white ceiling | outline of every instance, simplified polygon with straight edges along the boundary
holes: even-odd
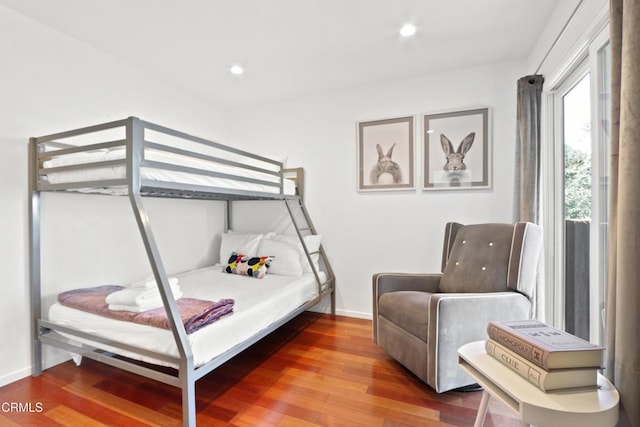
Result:
[[[162,78],[223,108],[229,108],[435,72],[527,58],[559,0],[184,0],[0,0],[1,4],[130,64]],[[405,40],[398,35],[401,24],[412,22],[419,29],[414,37]],[[245,73],[240,76],[230,75],[228,67],[237,63],[244,67]]]

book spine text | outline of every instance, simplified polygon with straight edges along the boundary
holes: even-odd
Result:
[[[528,380],[532,384],[545,392],[544,384],[542,383],[543,375],[542,370],[538,367],[529,363],[525,360],[512,353],[505,351],[490,340],[487,340],[485,345],[487,353],[500,362],[522,377]]]
[[[516,336],[492,323],[489,323],[487,330],[489,337],[509,349],[531,362],[544,369],[546,369],[546,360],[547,352],[528,341]]]

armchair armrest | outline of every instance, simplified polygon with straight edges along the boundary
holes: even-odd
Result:
[[[437,384],[436,390],[443,390],[458,387],[454,384],[468,384],[465,373],[458,369],[457,362],[457,349],[466,343],[487,339],[487,325],[490,320],[507,320],[528,319],[531,314],[531,303],[527,297],[517,292],[508,291],[506,292],[478,293],[438,293],[431,296],[429,311],[429,327],[428,336],[434,340],[432,345],[428,346],[429,359],[435,361],[427,375],[431,384]]]
[[[377,328],[378,302],[380,295],[388,292],[403,291],[417,291],[433,293],[437,292],[441,274],[400,273],[375,273],[372,278],[373,310],[372,317],[373,321],[372,328],[374,342],[377,342]]]
[[[377,273],[373,275],[373,292],[375,301],[383,293],[399,291],[418,291],[434,293],[438,291],[441,274],[397,273]]]

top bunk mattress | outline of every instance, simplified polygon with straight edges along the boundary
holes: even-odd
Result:
[[[231,199],[272,199],[298,195],[295,182],[285,177],[284,160],[267,157],[234,146],[219,143],[132,117],[126,119],[30,138],[30,169],[34,191],[66,191],[123,195],[138,191],[143,195],[178,198]]]
[[[313,275],[307,273],[301,277],[296,277],[268,274],[262,279],[224,273],[221,265],[191,271],[172,276],[177,278],[183,297],[196,298],[215,301],[225,298],[235,299],[234,312],[221,318],[217,321],[187,336],[193,354],[195,366],[201,366],[258,333],[317,296],[317,284]],[[49,308],[49,321],[76,329],[118,342],[135,346],[174,357],[180,357],[171,331],[163,329],[104,317],[65,306],[56,302]],[[131,358],[151,363],[172,366],[150,357],[122,351],[89,341],[73,338],[74,341],[86,343]],[[325,274],[320,272],[320,279],[324,282]]]
[[[246,169],[201,160],[161,151],[145,150],[145,160],[167,165],[190,168],[200,171],[229,175],[231,177],[221,177],[143,165],[140,169],[140,180],[184,185],[202,188],[215,188],[236,191],[280,194],[280,177]],[[114,149],[83,152],[52,158],[42,163],[45,170],[70,166],[88,165],[87,167],[46,173],[45,180],[50,184],[88,183],[87,188],[75,188],[74,191],[89,193],[100,193],[118,195],[128,195],[128,188],[122,185],[116,186],[92,187],[91,182],[122,180],[126,179],[126,167],[124,163],[126,152],[124,146]],[[289,179],[283,179],[283,191],[285,195],[296,195],[295,183]],[[112,162],[120,162],[120,164],[96,167],[89,166],[93,163]],[[264,184],[252,181],[268,181],[277,185]]]

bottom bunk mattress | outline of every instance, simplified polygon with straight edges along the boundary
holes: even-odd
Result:
[[[317,296],[317,285],[314,275],[308,274],[298,277],[268,274],[262,280],[223,272],[222,265],[216,265],[171,276],[178,278],[182,297],[216,301],[228,298],[235,300],[233,313],[224,316],[215,322],[188,335],[195,366],[201,366],[235,346],[245,341]],[[171,331],[155,327],[108,318],[55,303],[49,308],[49,321],[117,342],[132,345],[170,356],[179,357],[179,353]],[[144,355],[135,354],[85,340],[67,336],[76,342],[89,344],[124,356],[151,363],[175,367],[176,366]],[[325,281],[324,274],[320,274],[320,280]]]

